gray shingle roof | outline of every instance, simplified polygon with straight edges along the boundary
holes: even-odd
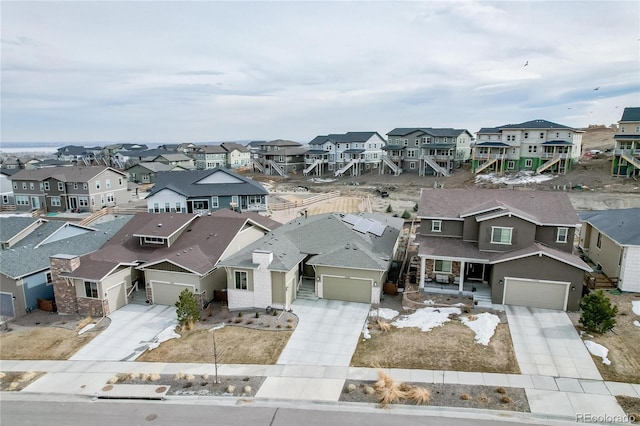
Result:
[[[425,134],[437,137],[458,137],[462,133],[468,131],[465,129],[443,128],[421,127],[416,127],[412,128],[395,128],[386,135],[393,136],[404,136],[414,132],[421,132]]]
[[[0,217],[0,242],[6,242],[31,225],[37,221],[38,219],[30,217],[10,216],[6,217]]]
[[[354,132],[349,132],[342,134],[338,134],[320,135],[315,137],[308,145],[315,145],[322,144],[327,141],[330,141],[334,143],[344,143],[365,142],[375,135],[377,135],[382,139],[383,139],[377,132],[373,131],[358,131]]]
[[[640,246],[640,208],[630,208],[628,209],[620,209],[596,211],[586,211],[577,213],[581,220],[588,223],[621,245],[625,245]]]
[[[254,195],[267,195],[268,193],[261,184],[224,168],[217,168],[209,170],[198,170],[158,172],[155,184],[149,194],[149,197],[164,189],[169,189],[188,197],[207,196]],[[227,174],[238,179],[238,183],[228,183],[197,184],[197,182],[215,173],[222,173]]]
[[[533,120],[517,124],[511,124],[505,125],[500,127],[500,129],[562,129],[577,130],[573,128],[565,125],[556,123],[541,119]]]
[[[175,166],[170,164],[159,162],[141,162],[133,165],[126,170],[128,171],[137,167],[143,168],[153,172],[167,171],[172,170]]]
[[[31,181],[42,181],[50,178],[54,178],[62,182],[87,182],[94,178],[101,173],[108,169],[116,173],[126,175],[115,169],[103,166],[76,166],[74,167],[51,167],[39,169],[25,169],[15,174],[11,178],[12,180]]]
[[[0,272],[9,277],[17,278],[29,275],[49,268],[49,257],[60,254],[82,255],[96,250],[111,238],[130,220],[132,216],[121,216],[113,220],[90,227],[96,230],[60,240],[40,245],[46,239],[65,226],[73,226],[55,220],[44,224],[11,249],[0,251]]]
[[[624,110],[622,117],[620,121],[621,122],[640,122],[640,107],[626,107]]]
[[[220,145],[228,152],[230,152],[234,150],[238,150],[240,152],[249,152],[249,150],[244,146],[234,142],[225,142]]]

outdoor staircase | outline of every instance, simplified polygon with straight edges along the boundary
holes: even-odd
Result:
[[[481,164],[475,171],[476,175],[477,174],[483,171],[489,167],[497,162],[498,160],[499,159],[495,158]]]
[[[424,160],[427,164],[433,168],[436,173],[442,176],[447,176],[449,175],[449,171],[445,168],[441,166],[434,160],[430,157],[425,155]]]
[[[265,170],[263,165],[255,159],[251,159],[251,164],[253,168],[264,174]]]
[[[144,305],[148,305],[146,295],[146,291],[144,290],[136,290],[132,291],[129,297],[128,302],[132,304]]]
[[[402,169],[386,156],[383,156],[382,159],[383,163],[387,165],[394,174],[396,176],[400,175],[402,173]]]
[[[320,159],[315,159],[313,163],[309,166],[303,170],[303,175],[307,175],[322,163]]]
[[[482,292],[474,292],[473,295],[474,304],[476,308],[487,309],[491,309],[494,307],[493,306],[490,293],[486,294]]]
[[[622,153],[624,154],[621,154],[621,158],[622,158],[632,165],[636,168],[640,169],[640,162],[638,159],[631,155],[626,153]]]
[[[538,174],[542,172],[555,164],[556,164],[561,160],[561,156],[554,156],[553,158],[539,166],[536,170],[536,174]]]
[[[274,171],[275,170],[280,176],[284,177],[288,177],[288,176],[282,167],[272,160],[269,160],[268,163]]]
[[[302,282],[297,291],[296,298],[298,299],[319,300],[315,293],[315,285],[313,279],[303,279]]]
[[[335,176],[341,176],[358,162],[357,161],[356,159],[352,159],[349,163],[335,172]]]

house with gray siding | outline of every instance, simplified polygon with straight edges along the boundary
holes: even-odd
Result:
[[[383,156],[383,149],[386,141],[375,131],[362,131],[360,132],[348,132],[344,134],[333,134],[316,136],[309,144],[310,149],[305,152],[305,168],[302,172],[306,175],[313,174],[320,176],[329,173],[336,176],[347,174],[355,176],[368,172],[380,170]]]
[[[614,136],[615,144],[612,162],[612,176],[619,177],[631,177],[636,178],[640,176],[640,107],[626,107],[618,124],[618,133]]]
[[[415,241],[419,246],[420,271],[419,284],[421,289],[428,289],[431,282],[436,282],[460,293],[489,285],[492,303],[577,311],[582,292],[585,272],[592,270],[581,258],[573,253],[573,242],[579,219],[567,195],[559,192],[519,190],[460,189],[422,189],[417,216],[421,220]]]

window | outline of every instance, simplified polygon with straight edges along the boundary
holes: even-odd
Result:
[[[60,197],[51,197],[51,204],[52,206],[57,207],[61,206],[61,202]]]
[[[143,240],[145,242],[143,243],[156,244],[164,244],[165,240],[164,238],[156,237],[145,236]]]
[[[30,190],[34,190],[35,188],[34,182],[30,182],[29,186]]]
[[[491,243],[498,244],[503,244],[510,245],[512,238],[512,232],[513,228],[501,227],[492,227],[491,239]]]
[[[103,194],[101,194],[100,198],[100,202],[103,207],[105,203],[105,195]]]
[[[111,188],[111,183],[110,179],[106,179],[105,182],[105,186],[107,189]]]
[[[46,281],[47,285],[51,285],[52,283],[52,276],[51,272],[47,272],[46,275]]]
[[[218,196],[213,196],[212,199],[212,208],[219,208],[219,200]]]
[[[83,189],[86,190],[87,190],[88,186],[87,183],[83,183]]]
[[[22,189],[25,190],[27,189],[27,184],[28,183],[24,182],[22,184]]]
[[[123,185],[123,180],[120,176],[118,179],[118,185],[121,186]]]
[[[556,138],[559,138],[560,137],[560,133],[558,132],[556,132]]]
[[[73,189],[78,189],[78,184],[79,183],[75,182],[73,184]]]
[[[568,138],[571,138],[572,136],[571,132],[568,132]]]
[[[415,158],[415,150],[411,149],[407,150],[407,158]]]
[[[531,168],[532,166],[532,159],[525,159],[525,167],[527,168]]]
[[[78,198],[79,206],[82,207],[87,207],[88,205],[88,198],[86,197],[80,197]]]
[[[559,227],[557,230],[556,242],[561,243],[566,243],[568,239],[568,228],[564,227]]]
[[[442,228],[442,221],[440,220],[432,220],[431,225],[431,231],[434,232],[441,232]]]
[[[9,200],[9,196],[7,195],[2,195],[2,200],[3,204],[8,204]]]
[[[536,153],[537,151],[537,146],[533,145],[530,145],[528,148],[528,152],[531,153]]]
[[[412,162],[410,163],[409,164],[409,168],[411,169],[415,169],[415,164],[416,163]]]
[[[620,129],[621,133],[625,133],[625,127],[623,126],[622,125]]]
[[[84,281],[85,292],[85,296],[89,298],[98,298],[98,286],[97,282],[88,281]]]
[[[164,207],[164,211],[168,213],[171,209],[170,208],[170,203],[168,202],[166,202]]]
[[[602,238],[602,234],[600,233],[598,233],[597,240],[596,244],[597,248],[601,249]]]
[[[515,161],[511,160],[509,160],[507,164],[507,168],[510,170],[513,170],[515,167]]]
[[[13,185],[13,189],[16,190],[18,189],[18,185],[17,182],[14,182]]]
[[[524,139],[528,139],[528,134],[529,136],[528,132],[525,132],[524,135]]]
[[[408,139],[404,139],[403,141],[405,146],[408,146]]]
[[[181,204],[180,202],[176,202],[175,206],[176,210],[176,212],[180,212],[182,211]]]
[[[247,284],[247,272],[243,271],[235,271],[234,276],[234,278],[235,288],[241,290],[246,290],[248,289]]]
[[[640,126],[636,126],[635,129],[635,133],[640,133]]]
[[[107,203],[113,203],[114,201],[114,197],[113,193],[108,193],[106,199]]]
[[[451,273],[452,271],[452,262],[447,260],[436,260],[435,263],[434,271],[436,272]]]
[[[154,203],[153,206],[153,212],[155,213],[159,213],[160,211],[159,207],[159,203]]]
[[[544,132],[540,132],[540,136],[539,137],[540,139],[544,139]]]
[[[30,205],[29,198],[28,196],[16,196],[15,199],[16,205],[21,205],[26,206]]]

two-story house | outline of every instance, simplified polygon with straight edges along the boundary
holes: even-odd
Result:
[[[431,175],[440,175],[447,176],[457,166],[464,162],[469,161],[471,154],[471,144],[473,140],[472,134],[467,129],[439,128],[425,127],[427,128],[397,128],[387,133],[388,139],[384,155],[384,163],[392,172],[397,174],[397,167],[408,173],[416,173],[420,176]]]
[[[258,171],[267,175],[279,175],[283,177],[287,177],[291,174],[295,174],[303,171],[305,163],[305,153],[307,149],[297,142],[279,139],[270,141],[259,144],[259,150],[252,154],[251,166],[254,171]]]
[[[249,211],[256,212],[268,211],[268,191],[259,183],[229,170],[221,168],[207,170],[202,170],[157,172],[156,182],[146,198],[149,213],[169,212],[186,213],[206,213],[226,208],[241,212]]]
[[[251,153],[249,149],[237,143],[233,142],[225,142],[220,145],[226,152],[226,168],[231,169],[240,169],[248,167],[250,163],[251,159]]]
[[[10,178],[12,176],[20,170],[18,169],[10,169],[0,168],[0,211],[9,210],[15,210],[15,202],[14,198],[13,187]]]
[[[472,151],[472,169],[473,173],[488,172],[506,172],[524,170],[533,171],[537,173],[547,172],[563,174],[570,170],[573,164],[577,163],[582,153],[582,135],[584,131],[545,120],[538,119],[518,124],[510,124],[493,128],[482,128],[477,133],[477,138]]]
[[[312,173],[318,175],[329,173],[339,176],[348,173],[355,176],[381,168],[384,147],[387,142],[375,131],[361,131],[359,132],[349,132],[342,134],[319,135],[309,142],[310,149],[305,152],[305,168],[302,172],[306,175]]]
[[[615,144],[614,155],[612,161],[612,176],[623,177],[636,177],[640,176],[640,107],[625,107],[621,120],[619,122],[618,133],[614,136]]]
[[[419,244],[420,271],[419,284],[422,289],[429,280],[442,281],[442,276],[450,278],[443,281],[460,292],[469,287],[490,286],[491,303],[518,305],[576,311],[582,294],[585,271],[592,270],[581,258],[573,254],[573,241],[579,219],[566,193],[522,190],[456,189],[421,189],[418,214],[421,221],[415,242]]]
[[[196,169],[201,170],[220,168],[225,168],[227,165],[227,152],[221,145],[203,145],[198,147],[193,151],[192,155],[195,161]]]
[[[127,186],[127,175],[117,170],[102,166],[77,166],[75,167],[56,167],[28,170],[24,169],[10,177],[12,184],[17,211],[30,211],[34,209],[42,209],[46,212],[79,211],[95,211],[107,206],[113,206],[125,204],[131,199]]]

